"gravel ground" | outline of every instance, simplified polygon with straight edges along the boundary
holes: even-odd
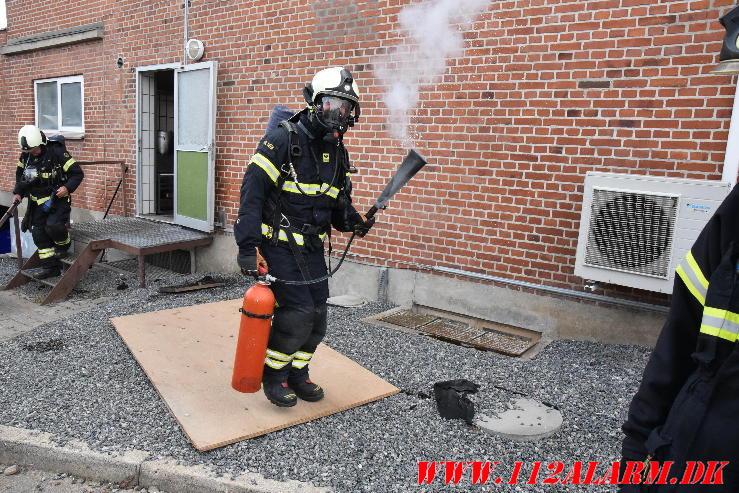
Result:
[[[389,309],[393,306],[374,302],[357,309],[330,307],[327,344],[403,390],[398,395],[325,418],[201,454],[191,446],[108,319],[119,316],[242,297],[247,284],[240,275],[212,274],[227,283],[226,287],[175,295],[159,295],[155,287],[203,277],[157,274],[149,288],[138,289],[134,274],[126,282],[130,288],[118,291],[121,280],[111,273],[87,275],[75,296],[115,296],[111,302],[70,319],[42,326],[0,345],[0,424],[52,432],[60,443],[79,438],[98,451],[140,449],[157,456],[170,456],[186,464],[206,464],[220,473],[258,472],[270,479],[294,479],[344,492],[406,491],[417,488],[418,461],[499,461],[501,472],[510,472],[515,461],[524,461],[522,477],[527,478],[533,461],[607,461],[618,460],[622,425],[630,398],[635,392],[650,351],[645,348],[572,341],[555,341],[529,362],[367,324],[360,319]],[[440,418],[432,396],[434,382],[462,377],[482,385],[480,392],[470,397],[481,412],[491,413],[521,394],[559,407],[566,421],[556,435],[536,442],[518,442],[489,435],[460,421]],[[603,491],[609,488],[595,486],[473,485],[468,475],[457,486],[444,484],[439,478],[422,491],[466,490],[483,491]],[[8,280],[15,267],[10,259],[0,259],[0,283]]]

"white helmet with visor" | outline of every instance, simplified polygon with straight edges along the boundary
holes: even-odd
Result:
[[[329,131],[342,134],[358,120],[360,113],[358,87],[351,74],[348,70],[342,67],[332,67],[319,72],[314,76],[312,82],[304,90],[304,96],[308,104],[312,107],[319,122]]]

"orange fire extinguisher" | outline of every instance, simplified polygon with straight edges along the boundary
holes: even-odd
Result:
[[[260,390],[269,335],[275,304],[275,297],[269,286],[270,282],[261,280],[246,291],[240,311],[242,313],[236,352],[232,380],[232,387],[239,392],[252,393]],[[260,275],[267,272],[262,272],[260,266]]]

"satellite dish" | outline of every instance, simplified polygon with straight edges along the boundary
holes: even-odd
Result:
[[[193,61],[197,61],[201,59],[204,53],[204,46],[203,42],[197,39],[191,39],[187,41],[185,48],[186,54],[189,59]]]

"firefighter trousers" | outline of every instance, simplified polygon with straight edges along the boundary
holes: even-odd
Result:
[[[58,254],[66,252],[71,244],[71,237],[66,225],[69,221],[71,209],[68,198],[55,198],[52,207],[47,213],[42,206],[35,205],[31,219],[31,231],[34,242],[37,247],[42,266],[49,268],[59,266]]]
[[[308,374],[308,365],[318,345],[325,335],[327,326],[327,316],[328,280],[306,285],[287,285],[283,283],[275,283],[271,286],[276,299],[276,304],[265,363],[264,380],[284,382],[290,379],[306,379]],[[273,245],[267,239],[259,249],[268,263],[270,274],[279,279],[291,281],[304,281],[297,259],[286,242],[280,241],[279,245]],[[325,276],[327,272],[323,249],[307,250],[300,247],[310,280]]]

